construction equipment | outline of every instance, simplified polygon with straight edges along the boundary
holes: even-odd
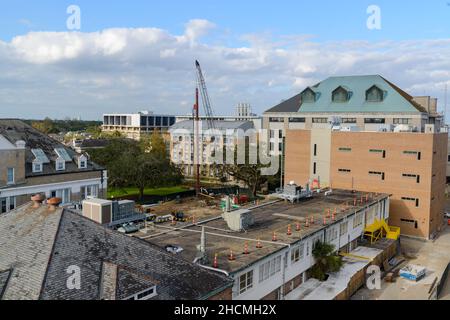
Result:
[[[366,226],[364,231],[364,235],[370,239],[371,244],[373,244],[384,236],[389,239],[396,240],[400,237],[400,227],[389,226],[384,219],[378,220],[380,219],[375,219],[371,225]]]
[[[185,222],[189,219],[188,218],[183,212],[172,212],[172,216],[175,221],[181,222]]]
[[[216,128],[214,116],[209,95],[207,90],[206,83],[200,64],[196,59],[195,63],[197,78],[196,98],[196,102],[194,106],[194,126],[195,130],[194,135],[194,155],[196,170],[196,192],[197,196],[201,193],[200,184],[200,159],[203,158],[199,156],[200,151],[203,152],[202,139],[199,130],[200,121],[199,114],[199,91],[202,98],[202,103],[206,119],[208,125],[208,129],[212,130]]]

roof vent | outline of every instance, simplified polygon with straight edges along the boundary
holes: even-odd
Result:
[[[44,200],[45,200],[45,195],[43,194],[35,194],[35,195],[31,197],[31,201],[33,201],[33,208],[39,208]]]
[[[62,199],[60,198],[50,198],[47,202],[47,203],[49,206],[49,211],[56,211],[57,207],[62,203]]]
[[[25,149],[26,143],[26,142],[22,140],[18,140],[15,144],[18,149]]]

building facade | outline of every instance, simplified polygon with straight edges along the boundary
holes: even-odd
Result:
[[[169,127],[175,124],[176,120],[175,116],[169,115],[157,115],[149,111],[144,111],[134,114],[103,114],[103,121],[102,130],[105,132],[118,132],[131,139],[138,140],[144,135],[150,134],[156,130],[160,131],[165,137]]]
[[[61,198],[64,204],[80,201],[89,197],[106,197],[107,179],[106,170],[89,160],[85,154],[78,154],[73,150],[43,134],[19,120],[0,120],[0,213],[5,213],[29,201],[31,195],[43,192],[48,198],[55,197]]]
[[[385,131],[404,130],[424,132],[426,124],[434,124],[438,131],[443,125],[443,115],[437,112],[437,99],[427,96],[413,97],[381,76],[377,75],[369,75],[365,76],[355,76],[331,77],[311,87],[307,88],[300,93],[266,111],[263,115],[263,128],[268,130],[272,144],[271,154],[280,154],[282,150],[282,142],[287,130],[292,129],[303,129],[326,128],[332,125],[338,125],[361,131]]]
[[[199,121],[199,138],[201,141],[201,150],[198,151],[198,161],[196,161],[196,153],[194,140],[195,132],[194,121],[186,120],[187,121],[178,122],[170,128],[170,154],[172,162],[181,166],[184,175],[188,177],[194,176],[196,164],[200,162],[201,168],[201,176],[205,178],[216,178],[216,169],[213,167],[215,155],[226,148],[228,150],[234,150],[238,144],[244,140],[243,134],[255,128],[252,121],[215,121],[215,134],[210,130],[208,122],[204,120]]]
[[[447,133],[391,132],[356,132],[334,131],[330,129],[296,130],[288,130],[286,138],[285,173],[286,181],[294,181],[299,184],[304,185],[313,179],[319,180],[322,187],[329,186],[337,188],[370,192],[382,192],[392,194],[390,203],[391,207],[390,223],[401,228],[402,234],[425,238],[431,238],[442,226],[444,209],[447,160]]]

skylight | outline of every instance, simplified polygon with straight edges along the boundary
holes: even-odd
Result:
[[[48,158],[45,153],[44,153],[42,149],[31,149],[31,151],[35,157],[37,161],[43,164],[50,163],[49,159]]]
[[[72,159],[67,152],[66,149],[62,148],[55,148],[55,151],[59,157],[60,158],[67,162],[73,161],[72,160]]]

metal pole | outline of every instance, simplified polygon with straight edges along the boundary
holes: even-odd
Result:
[[[195,122],[194,120],[195,128],[194,144],[195,160],[195,164],[196,186],[196,195],[198,196],[200,192],[200,171],[199,152],[200,146],[199,125],[199,90],[197,86],[196,91],[196,96],[195,98],[196,100],[194,108],[195,112]]]

